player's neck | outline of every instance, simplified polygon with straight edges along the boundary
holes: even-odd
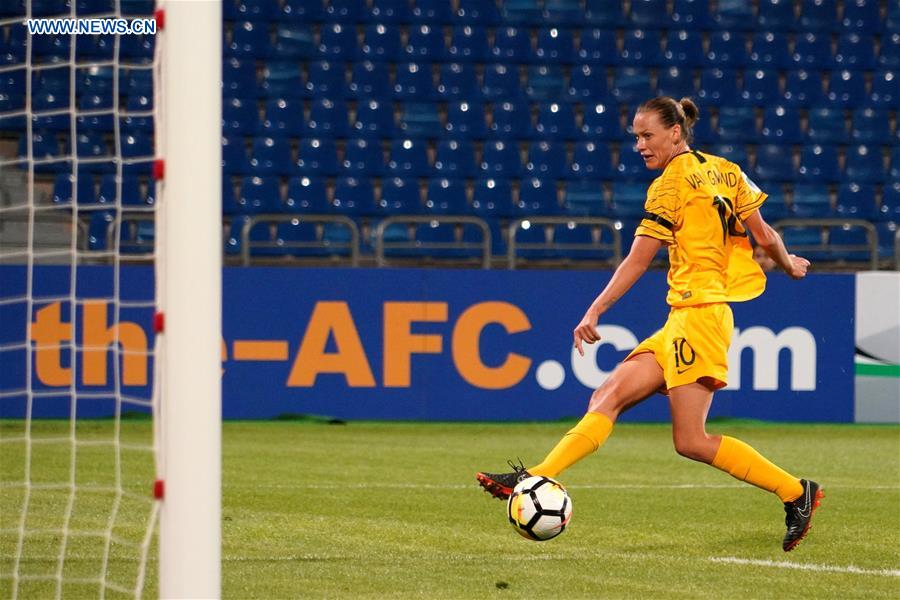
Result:
[[[662,168],[665,169],[675,157],[692,151],[689,146],[686,142],[681,142],[674,147],[672,152],[669,157],[664,164]]]

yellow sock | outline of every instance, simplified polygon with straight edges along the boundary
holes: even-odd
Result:
[[[564,470],[598,449],[605,442],[613,427],[612,421],[606,416],[602,414],[588,412],[577,425],[567,433],[540,464],[528,469],[531,474],[551,477],[555,477]]]
[[[768,460],[749,445],[739,440],[723,435],[720,446],[711,465],[724,471],[736,478],[778,495],[782,502],[789,502],[797,499],[802,495],[803,489],[798,479],[789,474]]]

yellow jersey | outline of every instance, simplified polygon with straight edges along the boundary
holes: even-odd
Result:
[[[721,157],[694,151],[687,151],[674,157],[650,186],[645,204],[645,213],[634,235],[654,237],[668,246],[669,262],[667,304],[678,307],[718,302],[745,301],[759,296],[765,289],[765,276],[752,256],[752,247],[742,221],[760,207],[767,197],[742,171],[739,166]]]

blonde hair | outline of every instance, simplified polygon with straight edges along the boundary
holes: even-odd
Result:
[[[656,112],[664,126],[668,129],[677,124],[681,129],[682,139],[689,144],[693,141],[693,126],[699,119],[699,108],[690,98],[684,97],[679,101],[667,96],[661,96],[649,100],[643,103],[638,107],[637,112]]]

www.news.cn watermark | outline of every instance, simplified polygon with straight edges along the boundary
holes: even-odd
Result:
[[[26,24],[29,35],[140,35],[144,34],[155,35],[157,24],[155,18],[136,18],[132,19],[116,18],[43,18],[39,19],[27,19]]]

